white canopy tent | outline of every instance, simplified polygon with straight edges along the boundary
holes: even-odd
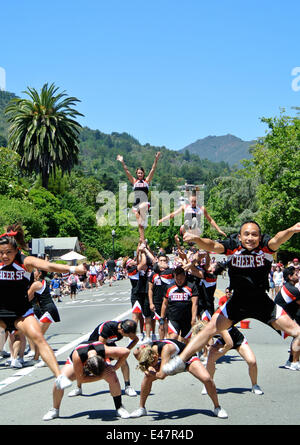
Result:
[[[86,259],[86,257],[74,251],[71,251],[65,254],[60,257],[61,260],[70,261]]]

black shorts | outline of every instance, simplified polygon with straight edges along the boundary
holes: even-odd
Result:
[[[42,315],[39,317],[39,321],[43,323],[49,322],[50,323],[56,322],[60,322],[60,317],[56,306],[54,305],[56,304],[49,304],[45,306],[41,309],[41,311]]]
[[[162,301],[163,300],[156,300],[154,297],[153,302],[153,303],[155,307],[156,314],[160,316],[161,315]]]
[[[12,332],[16,330],[15,323],[15,322],[21,318],[26,318],[29,316],[34,316],[34,313],[32,308],[25,313],[25,314],[21,316],[5,316],[1,315],[0,319],[5,325],[5,331]]]
[[[76,293],[77,291],[77,284],[71,284],[70,288],[71,292],[72,293]]]
[[[228,332],[229,333],[231,337],[233,342],[233,347],[230,349],[236,349],[247,342],[246,338],[245,337],[237,328],[233,326]],[[223,338],[221,337],[216,340],[215,344],[220,344],[225,345],[225,342]]]
[[[191,318],[188,319],[174,320],[171,319],[169,320],[173,327],[174,327],[178,334],[180,334],[183,338],[187,336],[191,330]]]
[[[133,307],[137,300],[139,304],[140,304],[143,316],[146,318],[148,318],[152,316],[153,315],[150,309],[149,301],[147,293],[135,293],[131,295],[131,303]]]
[[[257,319],[263,323],[269,325],[285,313],[282,307],[276,304],[270,298],[267,293],[263,293],[254,295],[246,295],[238,291],[234,291],[231,298],[220,308],[215,312],[221,313],[235,324],[240,321],[249,318]]]

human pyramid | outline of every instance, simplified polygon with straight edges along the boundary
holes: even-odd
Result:
[[[284,270],[285,283],[273,301],[267,293],[269,286],[268,278],[274,255],[281,245],[300,231],[300,222],[272,236],[262,233],[259,224],[254,221],[245,221],[237,234],[227,237],[203,206],[197,206],[196,196],[192,194],[190,202],[158,221],[158,224],[182,212],[184,216],[184,222],[175,238],[177,251],[172,263],[164,251],[157,255],[150,249],[144,236],[149,205],[147,199],[150,182],[153,176],[161,153],[157,153],[150,174],[146,177],[142,168],[137,168],[136,179],[130,174],[122,156],[117,156],[137,194],[133,209],[138,222],[140,238],[135,257],[123,259],[131,285],[132,319],[117,321],[103,321],[96,326],[89,339],[76,347],[71,353],[62,369],[58,365],[54,354],[44,337],[41,324],[34,316],[31,300],[36,295],[49,295],[43,273],[51,272],[85,274],[84,266],[71,266],[56,264],[31,256],[25,256],[20,249],[26,249],[22,227],[16,224],[11,225],[0,237],[0,284],[2,292],[0,307],[0,327],[11,332],[20,331],[37,347],[43,360],[55,376],[53,391],[53,407],[43,416],[44,421],[58,418],[64,391],[75,379],[78,386],[69,393],[70,397],[81,396],[83,384],[104,379],[108,384],[118,417],[125,418],[147,416],[146,401],[155,380],[162,380],[179,372],[188,372],[203,383],[202,393],[209,396],[213,404],[213,412],[216,417],[227,418],[228,414],[220,405],[214,381],[215,363],[220,357],[234,347],[248,364],[252,393],[262,396],[263,392],[257,382],[257,367],[254,354],[244,336],[235,325],[246,318],[254,318],[270,326],[281,335],[292,336],[291,351],[289,362],[293,365],[290,369],[299,370],[300,340],[300,322],[298,314],[300,299],[298,269],[292,266]],[[130,414],[122,404],[121,386],[116,371],[121,368],[125,385],[125,394],[132,396],[137,395],[130,382],[130,372],[127,360],[131,350],[144,376],[141,385],[139,407]],[[217,278],[227,270],[229,278],[228,299],[215,311],[214,300]],[[203,237],[199,225],[199,216],[204,216],[223,239],[215,240]],[[226,256],[226,263],[212,262],[209,252]],[[116,342],[127,337],[131,340],[127,347],[117,346]],[[141,341],[137,334],[138,326],[145,335]],[[190,247],[182,248],[180,236]],[[153,334],[158,324],[158,335]]]

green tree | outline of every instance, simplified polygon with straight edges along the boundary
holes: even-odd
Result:
[[[36,209],[32,203],[28,201],[19,199],[5,197],[0,195],[0,206],[1,210],[0,215],[0,226],[2,231],[6,226],[19,221],[22,225],[25,232],[26,237],[26,241],[28,241],[32,238],[36,238],[43,237],[47,236],[47,226],[45,218],[41,211]]]
[[[56,219],[56,213],[61,210],[60,200],[50,192],[41,187],[36,188],[32,188],[29,192],[28,197],[29,201],[33,203],[34,207],[39,210],[44,217],[47,222],[48,227],[47,232],[48,236],[53,237],[58,235],[59,229],[59,225],[61,221]]]
[[[81,234],[80,227],[80,226],[73,213],[68,210],[63,210],[60,212],[56,212],[55,217],[56,221],[59,228],[58,237],[79,237],[79,239]]]
[[[252,170],[242,169],[229,176],[221,177],[215,180],[215,185],[210,191],[209,198],[205,204],[209,213],[223,230],[228,234],[236,232],[239,228],[242,222],[248,219],[255,219],[257,216],[258,205],[256,196],[259,179],[257,175],[251,174]],[[205,219],[205,235],[215,238],[217,234]]]
[[[27,172],[35,172],[41,174],[43,187],[48,188],[49,177],[52,173],[55,175],[57,168],[61,169],[62,173],[69,172],[78,161],[80,124],[75,119],[78,115],[83,116],[72,107],[80,100],[74,97],[66,97],[65,92],[58,93],[58,88],[52,83],[49,87],[46,83],[42,88],[40,94],[33,87],[24,92],[30,99],[13,98],[5,110],[10,125],[8,143],[10,148],[17,152],[21,158],[20,167]]]
[[[252,152],[253,156],[253,173],[261,178],[261,183],[258,187],[257,196],[259,218],[264,230],[272,234],[291,226],[300,221],[300,199],[299,195],[300,185],[300,120],[285,115],[283,110],[279,118],[263,118],[262,122],[266,123],[268,127],[268,131],[266,136],[257,142]],[[294,236],[281,248],[300,252],[300,236]]]

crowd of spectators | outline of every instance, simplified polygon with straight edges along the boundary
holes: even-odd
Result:
[[[296,269],[300,271],[300,265],[299,260],[298,258],[294,258],[291,262],[290,260],[287,265],[285,265],[281,262],[273,262],[271,270],[269,276],[269,283],[270,289],[269,293],[270,297],[274,300],[275,297],[281,289],[284,283],[283,271],[285,267],[295,266],[295,270]],[[300,282],[296,285],[300,290]],[[300,280],[300,275],[299,278]]]
[[[123,258],[121,257],[116,260],[109,259],[102,262],[100,261],[85,263],[84,264],[87,270],[86,275],[66,274],[55,274],[45,277],[49,282],[52,297],[57,302],[61,302],[64,297],[69,295],[71,299],[75,299],[78,292],[88,289],[92,290],[95,289],[100,289],[103,285],[107,284],[111,285],[112,282],[127,278],[127,274],[126,269],[123,268]],[[113,263],[114,267],[110,264]]]

